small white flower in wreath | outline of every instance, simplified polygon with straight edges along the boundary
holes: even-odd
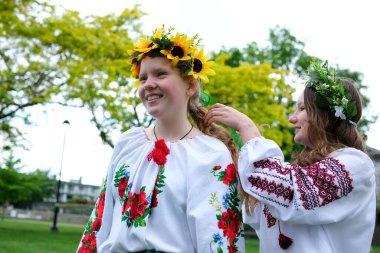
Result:
[[[334,107],[335,111],[335,117],[338,117],[342,119],[343,120],[347,119],[346,118],[346,117],[343,112],[344,108],[341,106],[336,106]]]

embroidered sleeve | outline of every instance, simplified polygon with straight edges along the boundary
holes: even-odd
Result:
[[[204,169],[203,175],[197,175],[189,189],[188,214],[188,221],[192,236],[196,242],[197,252],[244,252],[244,235],[240,197],[236,167],[233,164],[230,157],[227,164],[227,159],[221,159],[219,163]]]
[[[282,152],[274,142],[261,138],[257,138],[250,141],[242,150],[239,160],[239,172],[244,190],[264,204],[268,206],[267,213],[272,215],[282,220],[288,220],[297,223],[309,223],[318,224],[331,222],[342,218],[357,207],[355,201],[347,200],[347,196],[354,191],[352,174],[348,169],[344,161],[347,161],[347,155],[342,154],[335,157],[330,157],[309,166],[302,167],[284,162]],[[341,212],[337,216],[330,213]],[[351,163],[356,163],[354,158]]]
[[[97,247],[97,242],[96,235],[100,229],[102,225],[104,208],[106,191],[106,184],[107,180],[106,179],[101,189],[99,197],[96,203],[89,220],[85,228],[77,253],[94,252],[98,252]]]

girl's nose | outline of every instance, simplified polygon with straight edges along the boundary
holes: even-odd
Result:
[[[144,90],[147,90],[148,91],[153,89],[157,86],[153,79],[148,78],[145,82],[144,86]]]
[[[296,118],[294,114],[290,115],[290,116],[288,120],[290,123],[294,124],[296,122]]]

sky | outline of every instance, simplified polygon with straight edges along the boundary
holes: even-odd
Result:
[[[305,43],[305,51],[309,54],[328,61],[332,65],[364,73],[363,84],[369,87],[365,94],[370,97],[371,103],[365,115],[380,115],[380,85],[378,81],[378,62],[380,58],[380,39],[378,25],[380,21],[376,0],[321,0],[317,1],[299,0],[260,0],[193,0],[189,1],[159,0],[50,0],[51,3],[63,6],[64,8],[78,11],[83,15],[105,15],[111,13],[119,14],[123,10],[138,4],[147,15],[141,19],[143,32],[148,35],[163,24],[167,27],[172,26],[177,30],[190,36],[197,34],[201,37],[206,52],[219,50],[223,46],[241,48],[254,41],[261,47],[266,47],[270,29],[278,25],[287,29],[298,39]],[[27,170],[42,169],[50,169],[52,174],[58,174],[62,168],[62,180],[81,180],[85,184],[100,185],[106,174],[112,150],[109,146],[103,145],[96,129],[90,122],[91,115],[83,109],[63,108],[55,106],[49,107],[33,107],[31,120],[37,123],[33,126],[24,128],[31,150],[19,152]],[[367,145],[380,150],[380,120],[369,128]],[[70,120],[70,127],[64,130],[62,121]],[[117,134],[112,138],[116,140]]]

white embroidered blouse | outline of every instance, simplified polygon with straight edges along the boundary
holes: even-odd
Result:
[[[107,178],[78,248],[77,252],[132,252],[152,249],[165,252],[245,252],[244,245],[242,217],[237,175],[237,171],[233,163],[227,147],[218,139],[204,135],[171,143],[162,141],[154,142],[148,139],[143,128],[139,127],[125,132],[120,138],[115,146],[109,167]]]
[[[325,159],[309,166],[301,167],[297,165],[285,163],[283,155],[277,144],[262,137],[256,137],[244,145],[241,151],[239,159],[239,173],[243,189],[261,202],[254,209],[253,216],[248,216],[244,213],[244,220],[255,229],[260,239],[260,253],[288,252],[327,253],[354,253],[369,252],[375,224],[375,176],[373,163],[365,153],[353,148],[345,148],[333,152]],[[281,248],[279,244],[279,230],[284,235],[292,239],[293,243],[286,249]]]

